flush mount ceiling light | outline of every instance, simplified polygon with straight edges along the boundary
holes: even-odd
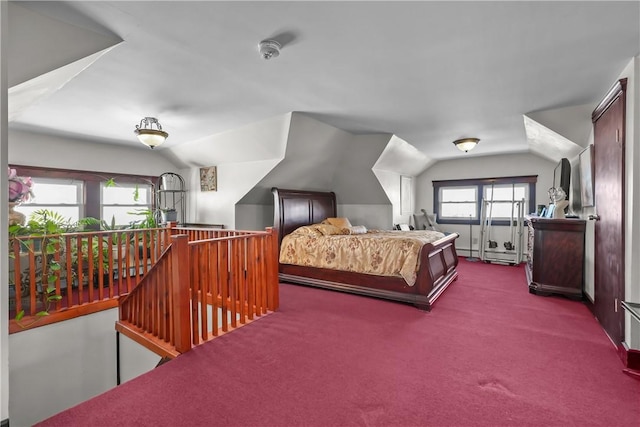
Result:
[[[162,127],[156,118],[150,117],[145,117],[136,127],[134,132],[137,136],[140,142],[152,149],[164,143],[169,134],[161,129]],[[155,124],[155,130],[153,127]]]
[[[479,143],[480,139],[476,138],[464,138],[453,141],[453,144],[460,150],[464,152],[467,152],[471,150]]]
[[[281,45],[280,43],[274,40],[264,40],[259,43],[259,51],[261,56],[266,60],[279,56]]]

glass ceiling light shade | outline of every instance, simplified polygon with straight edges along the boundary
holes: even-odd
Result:
[[[471,150],[479,143],[480,139],[476,138],[464,138],[453,141],[453,144],[460,150],[464,152],[467,152]]]
[[[152,149],[164,143],[169,134],[161,129],[162,127],[156,118],[150,117],[145,117],[136,127],[134,132],[140,141],[142,143]]]

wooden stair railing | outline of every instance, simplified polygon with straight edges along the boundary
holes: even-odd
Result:
[[[9,332],[12,333],[116,307],[118,297],[131,291],[156,261],[169,243],[172,231],[168,228],[82,232],[29,236],[17,236],[10,238],[9,247],[9,317]],[[16,320],[19,313],[24,313],[20,320]],[[46,316],[38,315],[46,310]]]
[[[115,329],[162,357],[174,357],[189,350],[194,346],[210,340],[276,310],[279,306],[277,264],[277,236],[271,227],[263,231],[214,230],[214,236],[201,240],[188,241],[190,237],[204,237],[197,232],[171,236],[172,243],[155,265],[130,294],[119,300],[120,315]]]

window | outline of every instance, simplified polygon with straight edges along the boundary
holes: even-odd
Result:
[[[524,212],[529,212],[527,192],[529,184],[517,184],[513,183],[511,184],[484,186],[484,199],[486,204],[485,208],[487,212],[487,216],[492,218],[492,220],[503,220],[507,221],[512,218],[516,218],[518,214],[515,202],[521,202],[524,198]]]
[[[127,225],[132,222],[141,220],[140,215],[136,215],[135,212],[152,209],[152,189],[150,185],[144,185],[124,183],[120,183],[115,186],[107,186],[105,182],[101,184],[101,217],[109,224],[114,221],[116,225]]]
[[[434,208],[439,223],[448,224],[480,224],[482,204],[486,202],[487,215],[492,214],[492,223],[496,225],[508,225],[510,218],[518,216],[514,203],[525,199],[524,213],[529,212],[529,206],[535,206],[535,187],[537,176],[514,177],[473,179],[438,181],[433,181],[434,189]]]
[[[35,211],[44,209],[59,212],[64,218],[68,218],[73,222],[77,222],[80,218],[84,216],[83,207],[83,183],[78,181],[63,179],[32,177],[34,193],[34,196],[28,201],[21,204],[17,209],[24,214],[27,218]]]
[[[37,167],[10,165],[17,170],[18,176],[31,177],[34,183],[33,192],[35,197],[16,208],[28,217],[36,210],[46,209],[58,212],[63,217],[75,222],[82,218],[89,217],[101,219],[110,224],[113,217],[117,225],[127,225],[134,221],[140,221],[144,217],[129,213],[139,210],[154,209],[154,190],[157,177],[132,175],[103,173],[84,171],[56,169]],[[106,185],[108,181],[112,181],[116,185]]]
[[[438,218],[443,219],[467,219],[478,220],[477,203],[477,187],[473,186],[467,187],[440,187],[440,198],[441,202]]]

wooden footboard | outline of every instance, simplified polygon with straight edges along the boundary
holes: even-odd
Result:
[[[425,245],[421,254],[420,269],[414,286],[409,286],[403,278],[374,275],[343,271],[284,264],[280,264],[279,271],[279,277],[282,282],[287,282],[391,300],[412,304],[422,310],[429,311],[436,300],[449,285],[457,278],[457,269],[458,259],[454,244],[457,234],[452,234],[434,243]]]
[[[452,282],[457,279],[457,272],[458,258],[455,246],[455,240],[460,236],[456,233],[452,233],[433,243],[425,245],[422,251],[420,268],[418,274],[418,278],[415,285],[417,294],[421,296],[420,300],[414,304],[418,307],[425,310],[429,310],[435,301]]]

